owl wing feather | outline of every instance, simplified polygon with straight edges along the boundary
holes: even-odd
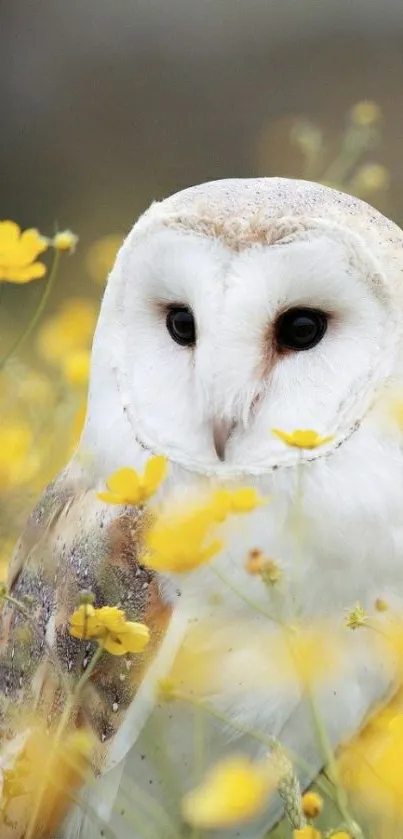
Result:
[[[82,691],[69,721],[70,727],[92,729],[95,745],[92,761],[96,773],[101,773],[109,761],[110,750],[129,710],[132,724],[137,693],[142,695],[142,716],[146,716],[146,707],[153,701],[150,691],[144,691],[145,675],[153,667],[171,619],[171,607],[162,599],[157,577],[139,562],[141,539],[146,517],[142,509],[112,506],[100,502],[86,480],[73,478],[68,467],[46,490],[32,514],[17,544],[9,569],[8,596],[2,607],[0,643],[1,733],[2,753],[11,757],[0,760],[0,768],[3,772],[3,803],[0,816],[1,836],[5,839],[22,839],[26,832],[32,799],[20,790],[17,799],[8,796],[4,781],[16,766],[15,760],[22,753],[25,737],[22,733],[24,715],[38,714],[41,719],[56,725],[71,690],[88,666],[97,648],[96,643],[71,637],[69,630],[69,618],[77,605],[81,591],[90,590],[95,598],[94,606],[117,605],[124,610],[128,619],[146,623],[150,631],[150,642],[144,653],[117,657],[104,653]],[[50,825],[48,818],[35,833],[35,839],[50,837],[57,826],[53,814]],[[129,746],[134,741],[129,732]],[[58,816],[65,816],[63,806]]]

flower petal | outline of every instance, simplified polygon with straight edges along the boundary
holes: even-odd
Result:
[[[144,475],[143,482],[148,496],[154,493],[162,481],[165,477],[167,470],[167,458],[163,456],[152,456],[147,462],[144,471]]]
[[[3,265],[0,260],[0,280],[1,280],[18,284],[24,284],[29,282],[32,280],[42,278],[45,274],[47,269],[44,264],[39,262],[23,267],[19,267]]]
[[[125,647],[127,652],[134,653],[140,652],[148,645],[150,638],[150,633],[148,627],[144,624],[136,622],[126,621],[124,628],[120,637]]]
[[[269,799],[275,785],[272,774],[267,767],[253,763],[247,758],[241,755],[231,757],[214,766],[207,774],[200,786],[188,793],[182,801],[182,813],[186,821],[193,826],[205,829],[225,828],[253,818],[261,813],[268,804]]]
[[[48,244],[44,238],[39,233],[36,229],[32,228],[24,231],[21,236],[18,244],[18,248],[21,253],[21,257],[24,261],[20,264],[25,265],[35,260],[37,256],[47,250]]]
[[[20,226],[13,221],[9,220],[0,221],[0,257],[1,259],[1,254],[4,249],[14,246],[17,242],[19,238],[21,231]]]
[[[112,633],[107,633],[103,641],[103,649],[113,655],[121,656],[126,654],[126,649],[124,644],[120,635],[116,635]]]
[[[107,486],[110,491],[127,499],[134,499],[139,496],[140,484],[140,480],[138,474],[134,469],[123,467],[107,478]]]

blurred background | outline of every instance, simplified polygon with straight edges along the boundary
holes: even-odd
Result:
[[[119,242],[148,203],[199,181],[236,176],[283,175],[312,177],[362,195],[397,221],[403,222],[403,109],[401,105],[403,70],[403,4],[398,0],[112,0],[10,0],[0,6],[0,83],[2,90],[0,219],[14,219],[22,228],[35,227],[49,237],[58,229],[71,228],[80,238],[74,255],[63,255],[55,282],[49,292],[45,310],[28,339],[20,341],[39,308],[49,276],[23,286],[0,282],[0,409],[1,413],[0,470],[3,546],[6,553],[31,503],[45,483],[69,457],[84,414],[90,342],[105,280]],[[53,262],[50,252],[44,255],[48,266]]]

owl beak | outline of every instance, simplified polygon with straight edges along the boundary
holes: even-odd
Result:
[[[220,461],[224,461],[225,457],[226,447],[229,439],[235,428],[236,423],[234,421],[222,420],[216,420],[213,425],[213,438],[214,446],[217,456]]]

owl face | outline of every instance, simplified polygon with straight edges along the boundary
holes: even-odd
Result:
[[[219,237],[162,225],[127,240],[118,259],[119,297],[115,304],[119,314],[119,338],[114,369],[119,397],[138,441],[149,450],[165,454],[172,461],[202,473],[222,475],[265,473],[295,462],[302,455],[279,440],[271,430],[313,429],[334,439],[305,457],[313,458],[332,453],[356,429],[394,365],[390,343],[393,306],[379,266],[361,240],[347,229],[315,220],[273,237],[271,242],[254,241],[235,247]]]

